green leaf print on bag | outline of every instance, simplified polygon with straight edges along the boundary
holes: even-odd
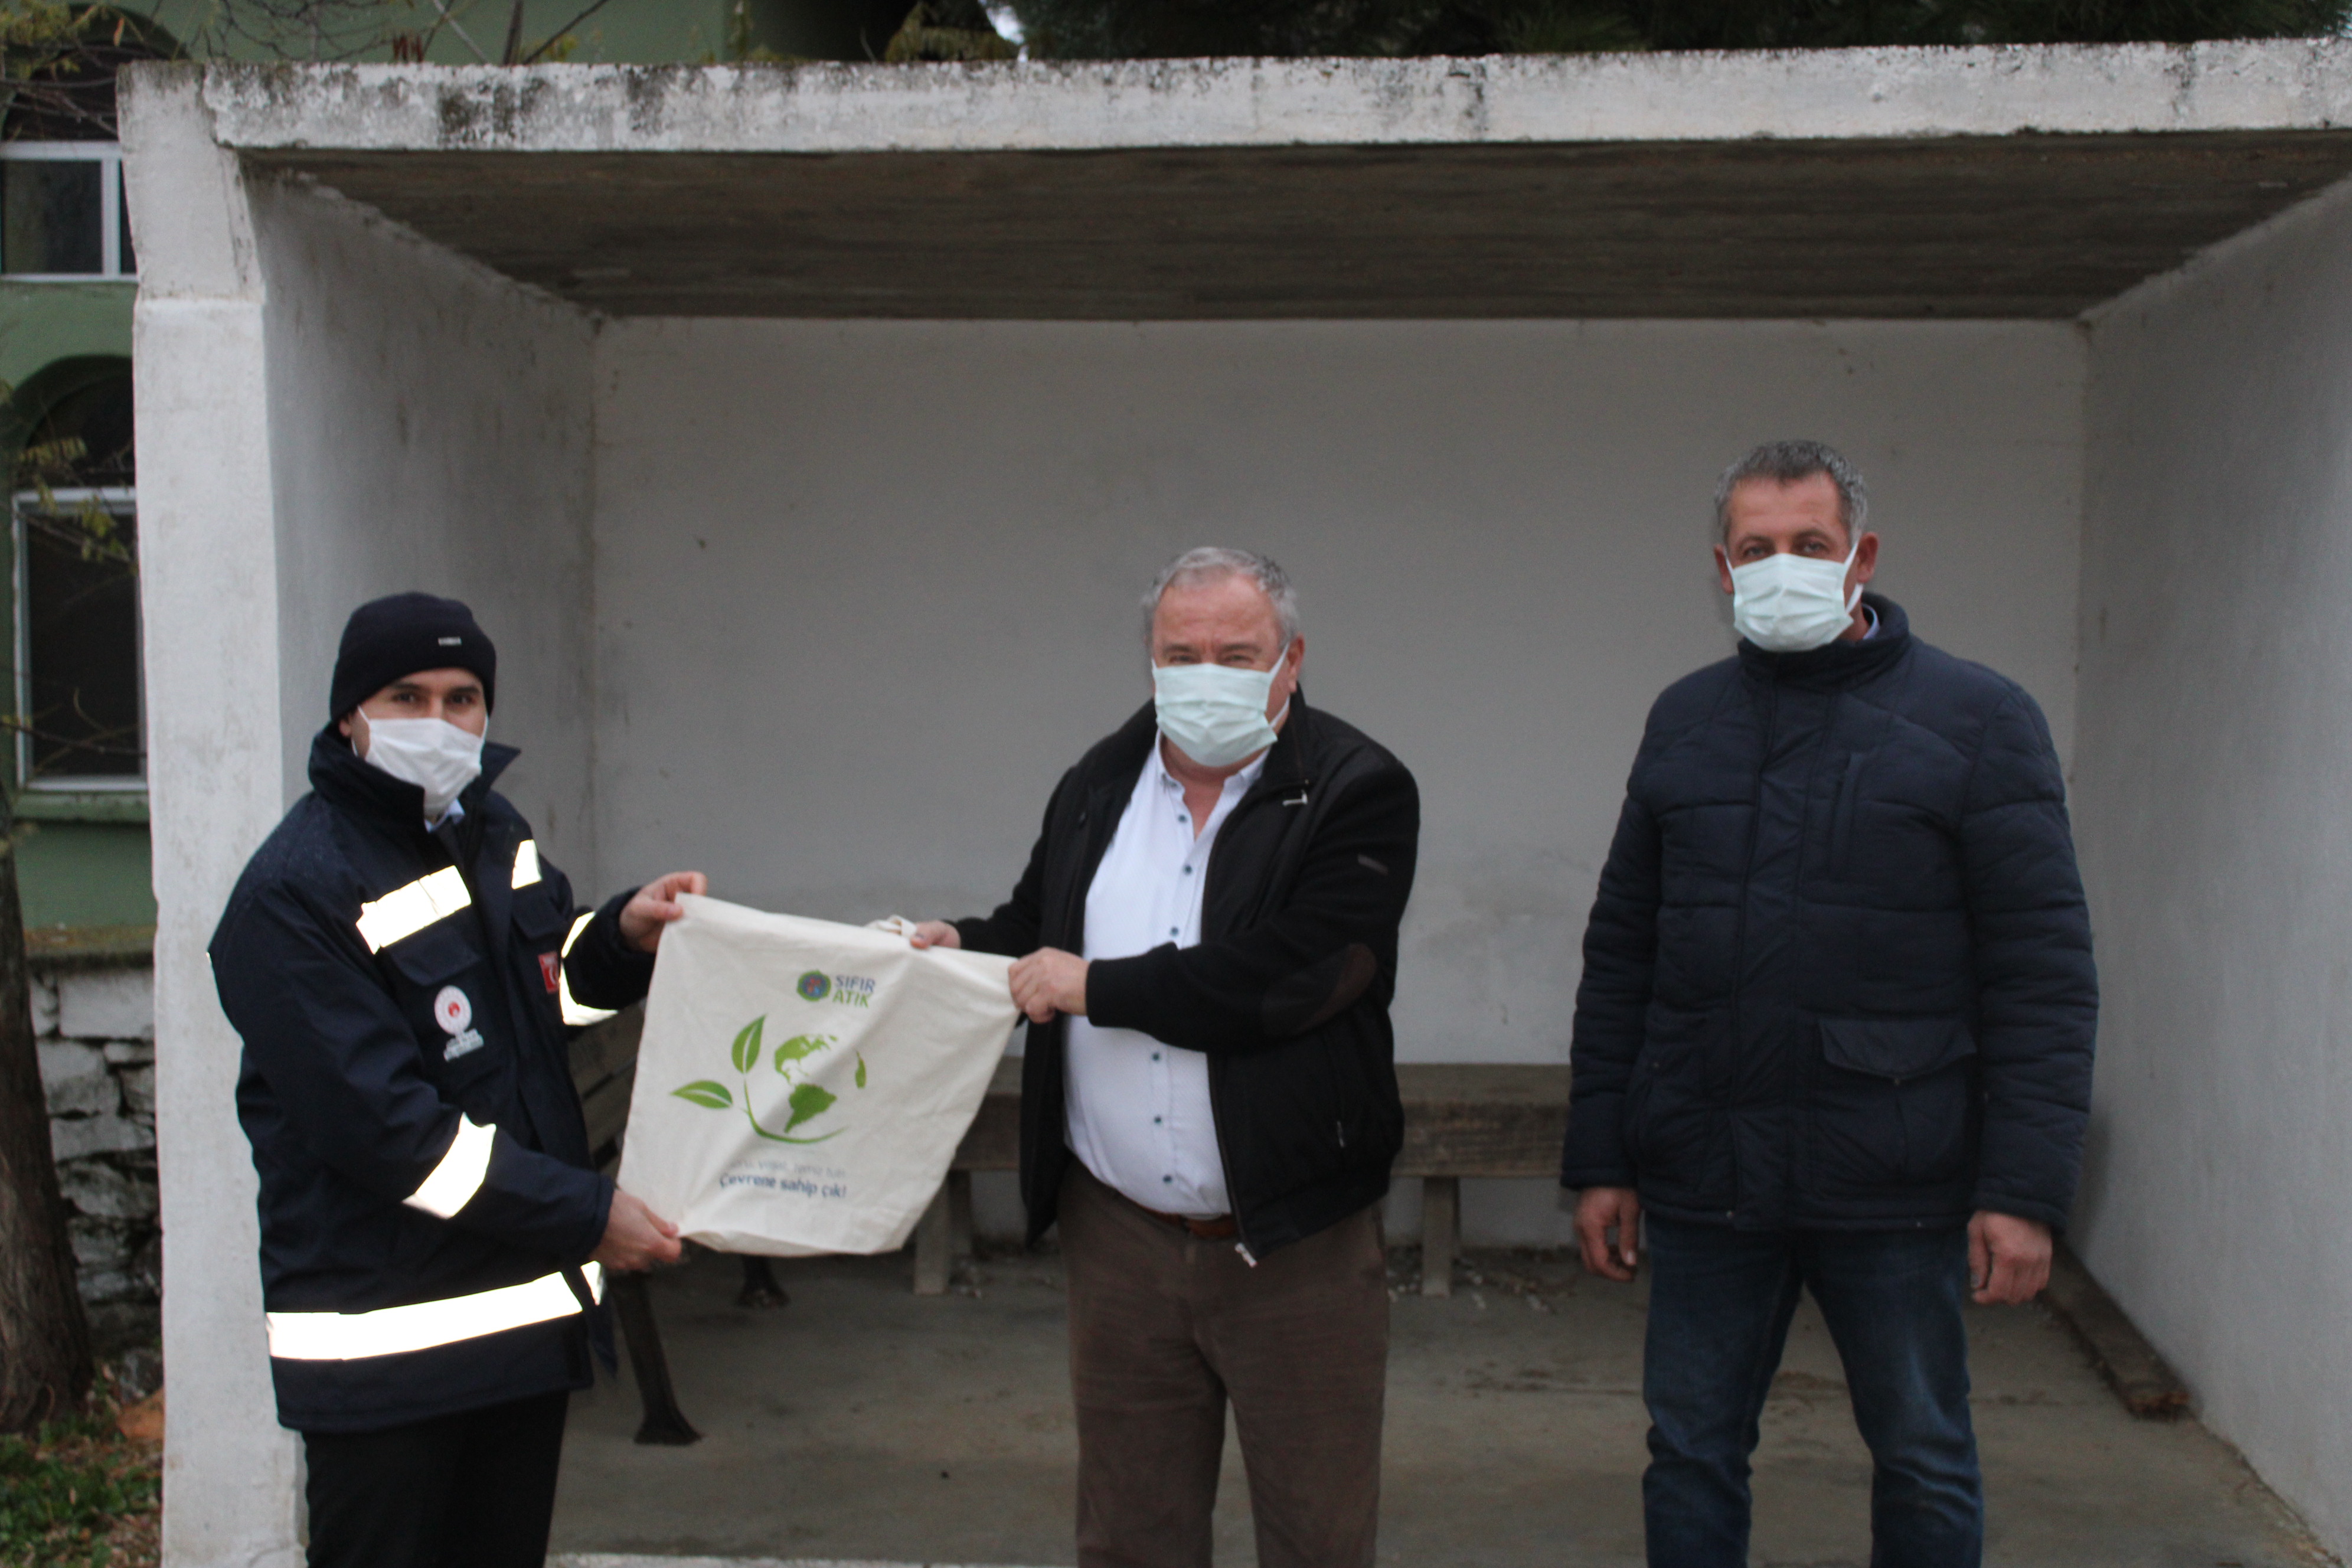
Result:
[[[789,1102],[792,1113],[785,1129],[786,1132],[824,1111],[836,1102],[837,1097],[820,1086],[813,1084],[803,1084],[793,1090]]]
[[[732,1059],[738,1073],[748,1073],[759,1059],[761,1050],[761,1035],[765,1018],[764,1015],[754,1020],[737,1035],[732,1048]]]
[[[733,1039],[729,1055],[741,1082],[741,1108],[754,1132],[765,1140],[803,1145],[824,1142],[847,1129],[841,1128],[808,1136],[791,1136],[794,1130],[833,1110],[840,1097],[820,1085],[803,1080],[811,1063],[838,1045],[838,1037],[815,1035],[796,1036],[777,1046],[772,1068],[793,1086],[787,1098],[789,1117],[782,1131],[772,1131],[763,1125],[753,1104],[749,1073],[758,1066],[763,1053],[762,1037],[767,1016],[762,1015],[743,1027]],[[733,1093],[721,1082],[703,1079],[672,1090],[672,1095],[709,1110],[730,1110],[737,1104]],[[862,1053],[856,1053],[856,1088],[866,1088],[867,1075]]]

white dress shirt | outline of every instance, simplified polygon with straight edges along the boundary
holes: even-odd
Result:
[[[1204,1218],[1224,1215],[1231,1209],[1211,1105],[1206,1056],[1168,1045],[1137,1030],[1101,1027],[1075,1016],[1066,1024],[1067,1140],[1071,1150],[1097,1179],[1141,1205],[1164,1213]],[[1264,770],[1265,754],[1225,781],[1221,797],[1197,837],[1181,784],[1170,774],[1157,740],[1093,880],[1087,900],[1083,957],[1090,961],[1134,956],[1167,943],[1187,948],[1200,942],[1202,889],[1212,849],[1223,822]]]

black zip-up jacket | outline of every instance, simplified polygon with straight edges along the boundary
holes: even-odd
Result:
[[[517,752],[486,745],[483,774],[462,795],[463,821],[437,836],[424,829],[422,791],[364,763],[331,725],[313,742],[312,786],[247,865],[209,948],[222,1007],[245,1041],[236,1101],[259,1177],[260,1258],[280,1422],[299,1431],[365,1432],[589,1384],[591,1336],[609,1357],[609,1337],[584,1261],[602,1238],[613,1186],[595,1172],[569,1068],[560,984],[586,1007],[620,1008],[645,994],[654,961],[624,943],[617,922],[625,893],[590,917],[574,910],[567,879],[539,853],[527,822],[489,785]]]
[[[1403,1131],[1388,1009],[1394,992],[1398,931],[1415,874],[1420,804],[1413,777],[1392,755],[1348,724],[1310,708],[1299,694],[1258,779],[1222,824],[1206,870],[1200,944],[1091,963],[1087,986],[1089,1018],[1099,1026],[1130,1028],[1207,1056],[1213,1118],[1242,1244],[1257,1258],[1318,1231],[1382,1198]],[[1028,866],[1009,900],[986,918],[955,921],[965,948],[1016,957],[1044,947],[1083,952],[1086,898],[1159,734],[1149,704],[1070,769],[1054,793]],[[1023,1074],[1022,1183],[1033,1242],[1053,1224],[1067,1162],[1064,1019],[1029,1030]]]
[[[1916,640],[1899,606],[1871,595],[1879,627],[1872,638],[1779,656],[1752,646],[1669,687],[1653,708],[1589,925],[1574,1028],[1572,1107],[1562,1163],[1566,1186],[1637,1186],[1646,1207],[1671,1217],[1750,1228],[1889,1229],[1958,1222],[1984,1209],[2063,1226],[2075,1187],[2090,1096],[2097,996],[2090,932],[2054,750],[2039,707],[2014,681]]]

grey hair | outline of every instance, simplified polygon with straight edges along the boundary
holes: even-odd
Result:
[[[1285,570],[1269,556],[1249,551],[1204,545],[1178,555],[1160,571],[1142,598],[1143,633],[1148,652],[1156,612],[1166,591],[1174,586],[1189,586],[1233,575],[1248,577],[1265,595],[1273,607],[1285,647],[1296,639],[1299,627],[1297,596]]]
[[[1759,446],[1725,469],[1715,490],[1715,516],[1718,542],[1727,538],[1730,519],[1728,506],[1735,489],[1744,482],[1759,479],[1785,486],[1818,476],[1828,476],[1837,490],[1841,522],[1850,546],[1864,529],[1867,517],[1867,496],[1863,478],[1843,455],[1826,444],[1815,440],[1793,439],[1770,442]]]

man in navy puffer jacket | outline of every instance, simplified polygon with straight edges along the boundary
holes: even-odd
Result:
[[[1644,1215],[1653,1274],[1643,1391],[1653,1422],[1644,1492],[1649,1562],[1660,1568],[1732,1568],[1748,1561],[1749,1454],[1801,1289],[1815,1296],[1844,1363],[1857,1422],[1874,1455],[1874,1564],[1972,1568],[1982,1556],[1982,1491],[1968,1405],[1964,1304],[2025,1301],[2042,1288],[2074,1191],[2091,1084],[2097,987],[2059,765],[2039,706],[2013,681],[1914,639],[1900,606],[1864,591],[1878,560],[1860,479],[1838,454],[1813,442],[1761,447],[1727,472],[1717,491],[1718,570],[1744,638],[1736,656],[1673,684],[1653,708],[1587,932],[1573,1041],[1573,1096],[1562,1165],[1588,1268],[1631,1280]]]

